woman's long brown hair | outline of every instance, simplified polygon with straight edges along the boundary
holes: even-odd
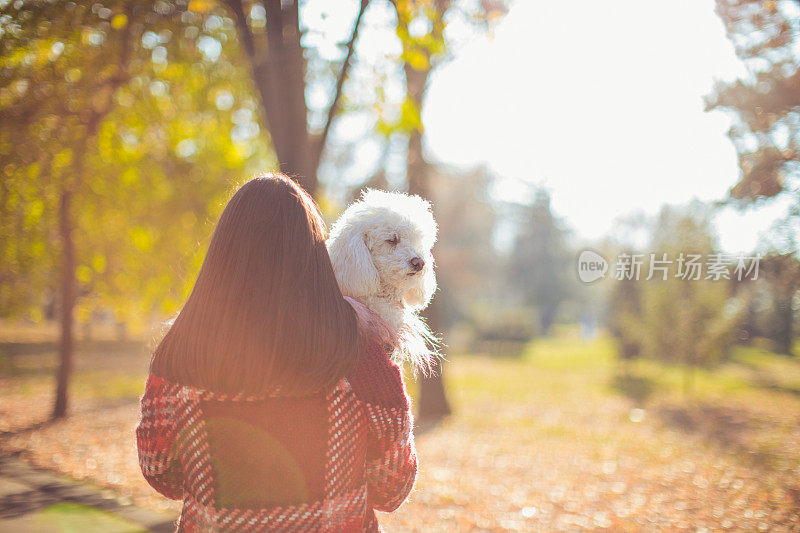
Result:
[[[233,196],[225,208],[216,227],[206,256],[190,296],[169,330],[154,352],[151,368],[153,373],[174,382],[220,392],[261,394],[280,390],[281,394],[300,395],[329,389],[349,371],[358,355],[358,328],[355,314],[338,287],[325,244],[325,226],[314,200],[287,176],[275,173],[258,177],[244,184]]]

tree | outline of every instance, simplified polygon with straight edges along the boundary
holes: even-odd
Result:
[[[397,17],[397,32],[402,44],[402,59],[406,83],[406,98],[403,103],[402,124],[408,136],[407,169],[408,192],[430,199],[429,166],[423,154],[421,111],[430,74],[435,65],[447,58],[447,48],[444,35],[449,12],[458,9],[451,0],[393,0]],[[430,421],[437,421],[450,414],[450,407],[445,394],[441,365],[437,363],[432,374],[422,379],[420,387],[420,418]],[[487,24],[505,13],[505,3],[486,0],[472,15],[479,24]],[[444,301],[435,299],[426,312],[432,330],[442,332],[444,323]]]
[[[437,292],[436,298],[440,300],[443,308],[443,329],[449,328],[459,319],[467,318],[465,312],[473,304],[486,305],[486,300],[495,298],[505,281],[502,277],[501,260],[492,242],[497,216],[489,198],[491,177],[486,169],[481,168],[460,172],[435,167],[429,174],[431,200],[436,207],[439,236],[436,252],[437,279],[442,290]]]
[[[641,312],[622,324],[625,337],[634,340],[641,348],[642,354],[662,361],[681,364],[684,369],[684,386],[686,393],[691,391],[695,368],[714,365],[723,357],[734,342],[743,307],[742,302],[730,296],[730,288],[725,279],[713,280],[702,270],[697,280],[685,260],[695,254],[705,262],[715,250],[709,227],[707,210],[700,205],[694,204],[687,208],[679,209],[664,207],[656,220],[649,248],[657,251],[655,260],[663,260],[663,254],[675,263],[668,265],[666,276],[657,270],[651,280],[640,280]],[[646,272],[650,266],[646,263],[641,272]]]
[[[433,62],[442,56],[445,48],[443,34],[445,25],[444,16],[450,5],[450,0],[437,0],[433,2],[419,2],[395,0],[394,4],[398,21],[397,33],[400,38],[403,48],[401,57],[406,81],[406,97],[403,106],[408,124],[407,180],[409,193],[418,195],[424,198],[430,198],[428,175],[429,167],[423,156],[421,112],[424,93]],[[420,395],[419,418],[429,423],[438,421],[450,414],[451,410],[444,388],[442,365],[436,360],[430,375],[422,377],[420,384]],[[435,298],[425,314],[433,332],[442,332],[444,328],[443,303],[441,299]],[[413,38],[408,26],[417,16],[427,21],[428,32]],[[433,213],[437,215],[436,205]]]
[[[615,282],[610,292],[609,299],[608,324],[609,332],[616,341],[617,345],[619,358],[622,360],[624,373],[627,377],[630,373],[630,362],[640,356],[642,350],[641,337],[637,332],[637,322],[641,314],[642,308],[639,280],[624,278]]]
[[[569,280],[567,275],[571,258],[566,247],[567,232],[562,227],[551,211],[549,194],[543,190],[538,190],[532,203],[520,224],[521,228],[511,257],[511,277],[520,291],[526,303],[538,309],[541,333],[548,335],[559,307],[569,294]]]
[[[773,306],[771,315],[769,336],[774,341],[776,352],[792,356],[794,337],[794,328],[795,312],[793,308],[794,295],[800,290],[800,260],[792,253],[770,253],[761,260],[761,269],[764,273],[765,278],[769,284]]]
[[[347,52],[337,78],[334,94],[325,125],[319,133],[311,134],[308,122],[308,111],[305,98],[306,84],[306,63],[301,42],[301,30],[298,0],[265,0],[261,1],[224,0],[236,22],[239,38],[249,64],[256,90],[260,97],[262,113],[276,153],[281,171],[292,176],[311,194],[315,194],[318,186],[317,171],[332,123],[339,109],[344,86],[354,53],[360,22],[370,0],[361,0],[347,47]]]
[[[108,31],[96,28],[96,15],[84,7],[75,5],[60,6],[32,3],[7,4],[3,9],[4,29],[2,42],[3,52],[3,86],[9,96],[3,104],[0,114],[5,127],[3,132],[4,156],[13,151],[12,144],[19,142],[18,131],[30,129],[34,124],[44,131],[34,133],[48,135],[52,129],[66,139],[52,157],[45,152],[36,155],[49,159],[50,170],[56,170],[58,176],[52,176],[57,205],[59,242],[61,247],[61,337],[59,345],[60,365],[53,416],[57,418],[66,415],[67,385],[72,363],[73,341],[73,310],[76,296],[74,226],[74,198],[76,189],[84,184],[87,148],[97,133],[100,123],[112,108],[115,92],[127,78],[131,52],[134,42],[132,19],[133,5],[123,5],[114,21],[103,21]],[[103,46],[103,55],[114,55],[111,68],[98,69],[95,76],[81,76],[81,66],[100,62],[100,46],[86,46],[74,51],[66,48],[65,41],[84,28],[88,34],[87,41]],[[71,8],[74,25],[51,23],[59,9]],[[15,162],[26,164],[24,155]]]
[[[728,84],[719,84],[712,95],[707,98],[707,110],[724,109],[734,113],[736,121],[729,134],[739,154],[740,180],[729,192],[733,199],[749,202],[774,197],[784,192],[796,191],[797,181],[800,176],[800,123],[795,119],[800,110],[800,59],[795,51],[800,41],[800,19],[796,16],[800,4],[797,0],[717,0],[717,10],[737,53],[751,72],[749,78]]]
[[[203,17],[186,10],[183,3],[118,1],[88,6],[67,2],[29,2],[8,3],[0,9],[0,152],[2,160],[4,194],[0,200],[0,227],[14,230],[0,234],[0,255],[8,267],[0,277],[0,293],[3,315],[38,312],[48,294],[58,293],[61,334],[54,417],[66,416],[73,351],[73,324],[75,316],[87,318],[97,309],[113,309],[119,318],[144,322],[155,312],[173,312],[185,290],[172,281],[199,268],[198,254],[186,262],[211,228],[202,222],[215,215],[234,175],[238,177],[246,162],[265,156],[265,145],[249,134],[236,143],[231,132],[240,127],[257,132],[257,125],[245,118],[249,96],[238,72],[225,59],[230,53],[231,31],[216,14]],[[34,229],[25,240],[16,238],[25,227]],[[53,276],[59,263],[62,276]],[[59,245],[52,246],[56,232]],[[25,280],[18,291],[16,281]]]
[[[800,57],[796,52],[800,39],[800,2],[796,0],[777,0],[764,2],[753,0],[717,0],[717,11],[723,22],[737,54],[749,70],[749,78],[728,84],[720,84],[707,100],[707,110],[722,109],[733,113],[735,122],[729,133],[739,155],[740,179],[730,190],[730,199],[745,205],[787,194],[793,201],[785,225],[789,232],[796,231],[792,226],[800,217],[800,128],[797,117],[800,112]],[[766,256],[764,265],[773,293],[774,310],[771,334],[781,352],[791,353],[792,301],[799,288],[793,280],[793,262],[798,251],[796,239],[791,235],[785,240],[791,247],[789,255],[782,251]]]

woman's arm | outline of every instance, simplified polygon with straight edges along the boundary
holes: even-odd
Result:
[[[413,437],[413,418],[399,367],[393,363],[378,343],[370,343],[360,359],[351,381],[355,393],[364,404],[369,423],[370,438],[367,454],[367,477],[369,501],[374,508],[381,511],[390,512],[398,508],[406,499],[413,487],[417,471],[417,460]]]
[[[388,411],[368,404],[368,410],[376,434],[374,447],[370,451],[367,460],[367,475],[370,500],[374,508],[380,511],[390,512],[395,510],[403,503],[410,493],[414,484],[418,466],[412,431],[413,419],[409,412],[404,413]]]
[[[177,451],[176,436],[178,432],[177,408],[178,398],[169,390],[172,386],[167,382],[151,374],[147,381],[145,393],[141,400],[142,418],[136,429],[137,445],[140,467],[145,478],[152,487],[167,498],[179,500],[183,498],[183,489],[181,465],[177,459]]]

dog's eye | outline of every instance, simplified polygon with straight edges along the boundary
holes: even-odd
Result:
[[[386,242],[393,246],[397,245],[399,242],[399,238],[396,234],[391,237],[392,238],[386,239]]]

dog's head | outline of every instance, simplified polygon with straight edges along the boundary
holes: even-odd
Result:
[[[436,240],[437,227],[428,202],[417,196],[373,190],[367,190],[358,201],[350,205],[334,225],[327,243],[331,259],[341,290],[345,295],[360,298],[379,296],[401,300],[403,304],[415,309],[422,309],[428,304],[436,288],[433,259],[431,250]]]

